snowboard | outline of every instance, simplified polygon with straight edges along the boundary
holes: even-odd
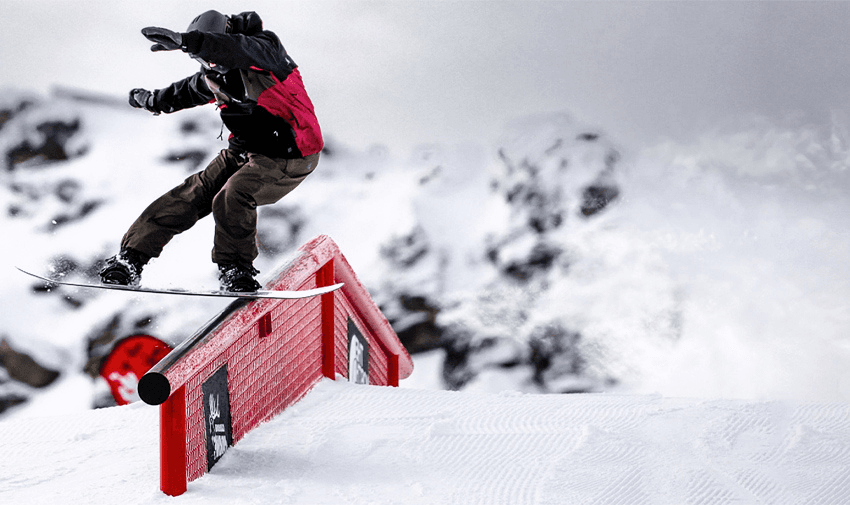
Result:
[[[215,290],[193,290],[162,288],[149,288],[138,286],[130,286],[107,284],[98,284],[62,281],[46,278],[16,267],[21,272],[35,278],[51,284],[71,286],[82,288],[87,288],[126,291],[132,292],[192,296],[217,297],[256,299],[261,298],[286,299],[299,299],[312,297],[332,292],[342,287],[344,283],[339,283],[329,286],[303,290],[288,291],[262,290],[251,292],[234,292]]]

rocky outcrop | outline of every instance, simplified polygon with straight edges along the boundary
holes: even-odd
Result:
[[[60,375],[58,371],[54,370],[40,364],[28,354],[15,350],[5,338],[0,341],[0,364],[6,371],[9,378],[35,388],[42,388],[48,386],[54,382]]]

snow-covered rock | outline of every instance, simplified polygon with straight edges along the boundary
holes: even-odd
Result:
[[[427,352],[437,378],[426,382],[448,388],[539,392],[626,391],[741,397],[806,396],[847,399],[850,354],[842,343],[850,323],[845,301],[850,295],[848,212],[848,129],[838,121],[831,132],[757,124],[731,132],[717,132],[692,145],[663,144],[637,153],[562,113],[518,118],[495,146],[423,144],[401,160],[379,145],[360,151],[335,142],[331,131],[317,171],[283,201],[260,209],[258,269],[269,274],[301,244],[319,234],[332,235],[411,352]],[[95,280],[101,260],[115,253],[125,229],[152,200],[176,185],[226,146],[215,110],[207,107],[154,117],[119,100],[66,91],[45,97],[10,90],[0,104],[0,142],[7,165],[0,173],[0,215],[5,237],[1,260],[8,269],[8,282],[1,294],[0,336],[15,353],[61,375],[43,390],[18,381],[6,369],[0,376],[0,397],[9,405],[65,387],[88,385],[84,394],[52,395],[84,401],[80,409],[103,404],[103,384],[91,378],[117,338],[145,332],[175,345],[224,307],[225,301],[198,299],[179,300],[43,286],[12,270],[14,265],[75,280]],[[217,285],[215,266],[209,260],[213,222],[208,218],[175,239],[144,271],[144,282],[150,286],[209,287]],[[27,412],[23,403],[11,411]]]

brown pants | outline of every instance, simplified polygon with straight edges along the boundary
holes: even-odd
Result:
[[[236,151],[225,149],[202,171],[189,177],[185,181],[150,204],[128,230],[120,247],[134,249],[149,257],[158,257],[166,244],[177,234],[189,229],[200,219],[212,213],[216,223],[212,260],[216,263],[251,263],[258,255],[256,240],[257,226],[257,206],[276,203],[296,187],[318,166],[319,153],[298,159],[275,159],[252,153],[241,155]]]

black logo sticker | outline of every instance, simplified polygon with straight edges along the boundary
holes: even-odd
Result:
[[[348,349],[348,371],[349,381],[359,384],[369,384],[369,367],[368,359],[369,353],[368,342],[356,326],[351,318],[348,319],[348,336],[349,340]]]
[[[206,431],[208,472],[232,444],[232,429],[230,411],[228,387],[227,366],[226,363],[208,379],[202,386]]]

